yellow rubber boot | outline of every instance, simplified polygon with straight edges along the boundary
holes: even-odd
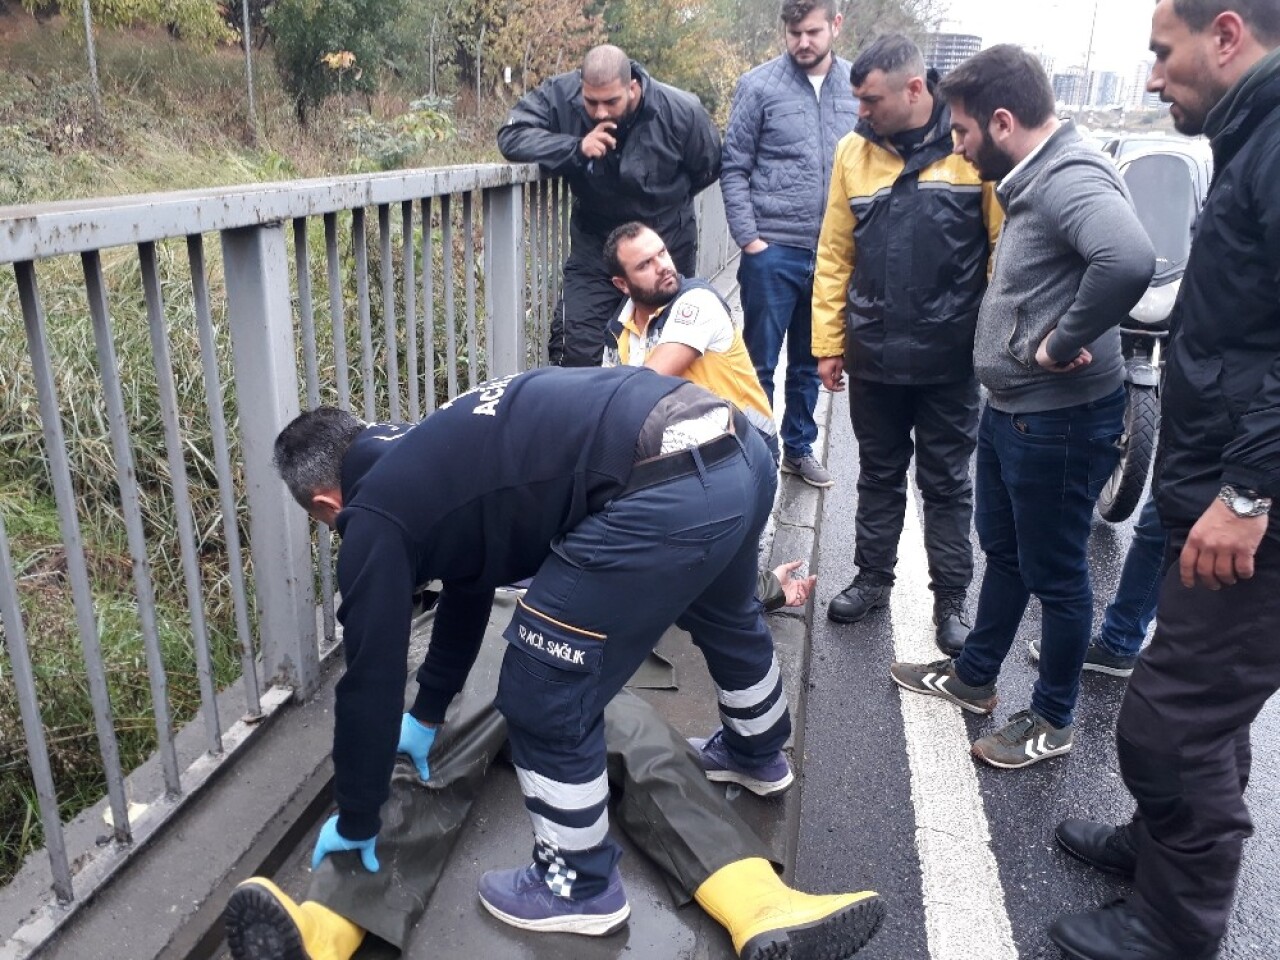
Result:
[[[232,894],[224,911],[224,920],[231,956],[237,960],[350,960],[365,936],[365,930],[315,901],[295,902],[269,880],[255,877],[241,883]]]
[[[877,894],[870,891],[833,895],[809,895],[786,886],[764,858],[749,858],[729,864],[712,874],[694,893],[697,903],[730,932],[735,950],[743,960],[772,960],[785,957],[791,960],[841,960],[856,953],[875,933],[884,917],[884,904]]]

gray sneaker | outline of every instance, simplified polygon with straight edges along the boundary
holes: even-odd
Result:
[[[995,683],[977,687],[966,684],[957,677],[954,670],[954,661],[949,658],[926,664],[896,662],[890,665],[891,678],[900,686],[912,692],[943,698],[970,712],[989,715],[997,704]]]
[[[798,476],[813,487],[826,488],[833,486],[835,481],[825,466],[810,453],[799,457],[783,456],[780,464],[781,472]]]
[[[1090,640],[1083,666],[1083,670],[1119,677],[1130,677],[1136,664],[1137,656],[1124,656],[1113,654],[1101,645],[1096,636]],[[1029,641],[1028,648],[1032,660],[1039,662],[1041,638],[1037,637]]]
[[[1073,743],[1073,725],[1057,728],[1031,710],[1023,710],[1011,716],[1008,723],[998,731],[974,742],[971,748],[972,755],[993,766],[1005,769],[1018,769],[1070,751]]]

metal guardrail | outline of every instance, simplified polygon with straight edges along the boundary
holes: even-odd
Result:
[[[568,194],[561,181],[542,179],[534,166],[484,165],[0,209],[0,264],[11,263],[29,366],[0,373],[30,394],[61,538],[62,572],[69,590],[103,769],[111,827],[107,864],[72,877],[21,598],[25,570],[15,568],[0,501],[0,615],[57,901],[66,906],[104,880],[142,839],[159,828],[243,736],[242,726],[219,717],[219,692],[205,611],[211,578],[229,594],[248,720],[316,688],[322,647],[335,641],[331,546],[328,528],[311,526],[275,475],[270,459],[275,434],[303,407],[325,402],[356,409],[367,419],[419,419],[445,399],[490,378],[534,366],[541,360],[568,244]],[[100,632],[101,616],[84,526],[83,466],[63,427],[88,421],[108,436],[117,500],[108,506],[127,548],[166,799],[141,822],[132,822]],[[180,771],[161,634],[156,598],[158,588],[186,597],[182,631],[190,637],[207,752],[197,764]],[[699,197],[700,273],[712,276],[734,255],[717,189]],[[100,392],[62,373],[58,335],[74,325],[92,337]],[[150,360],[143,371],[118,348],[126,326],[145,327]],[[157,561],[156,526],[177,532],[177,565]],[[0,338],[21,336],[5,295],[0,276]],[[162,437],[163,455],[141,451],[137,440],[144,427]],[[189,480],[197,475],[214,507],[195,511]],[[157,512],[153,487],[161,487],[167,508]],[[186,340],[191,356],[175,356],[178,339]],[[208,437],[193,437],[196,421],[206,425]]]

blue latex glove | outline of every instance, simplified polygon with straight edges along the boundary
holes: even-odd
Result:
[[[363,840],[353,841],[342,836],[338,831],[337,824],[338,818],[335,814],[325,822],[318,836],[312,859],[312,870],[317,869],[325,856],[334,852],[353,850],[359,850],[364,868],[372,873],[378,872],[380,867],[375,851],[376,836]]]
[[[437,728],[425,726],[410,714],[406,712],[402,717],[402,721],[397,752],[408,756],[414,764],[422,781],[426,783],[430,778],[428,755],[437,735]]]

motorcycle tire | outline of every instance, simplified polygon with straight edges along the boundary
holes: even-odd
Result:
[[[1146,486],[1155,448],[1160,418],[1159,402],[1154,387],[1126,384],[1127,402],[1121,446],[1120,459],[1102,491],[1097,504],[1098,513],[1104,519],[1113,523],[1121,522],[1131,515],[1139,503]]]

